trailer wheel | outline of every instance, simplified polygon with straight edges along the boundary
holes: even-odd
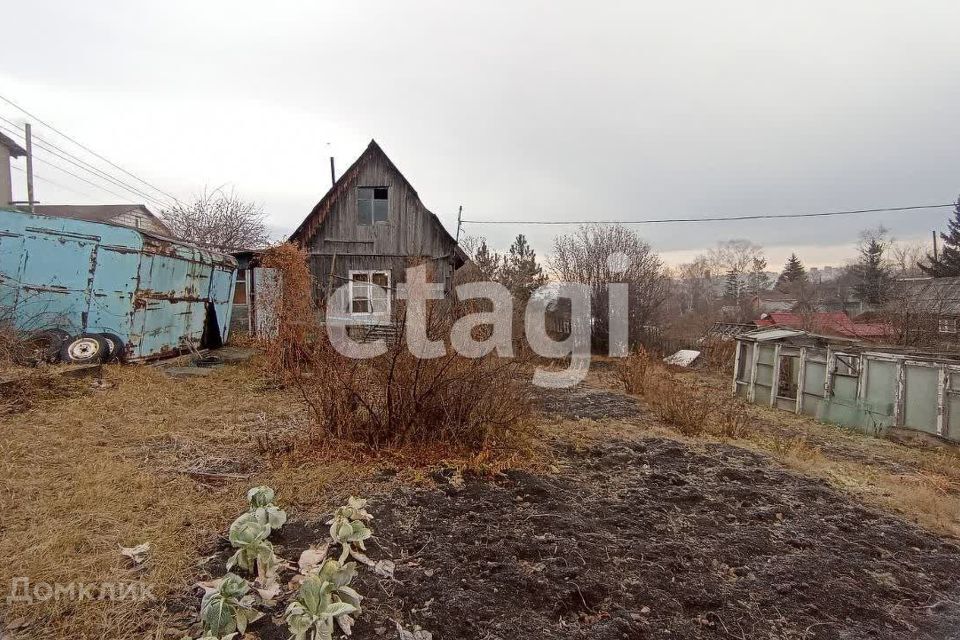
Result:
[[[107,342],[101,335],[84,333],[73,337],[64,342],[60,352],[60,359],[64,362],[78,364],[94,364],[102,362],[108,356],[109,350]]]
[[[122,338],[116,334],[107,332],[97,334],[107,343],[107,352],[103,359],[104,362],[123,362],[125,359],[125,344]]]
[[[31,332],[24,344],[24,348],[18,358],[20,364],[34,365],[40,362],[56,362],[59,358],[64,342],[69,338],[69,334],[59,329],[49,329]]]

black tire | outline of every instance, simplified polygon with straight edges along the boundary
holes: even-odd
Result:
[[[84,333],[72,337],[63,343],[60,353],[61,362],[77,364],[96,364],[102,362],[108,356],[109,348],[105,339],[99,334]]]
[[[24,348],[18,358],[21,364],[29,364],[34,365],[40,362],[54,362],[58,361],[64,343],[69,337],[68,333],[59,329],[47,329],[31,332],[24,344]]]
[[[125,347],[125,343],[121,337],[116,334],[107,332],[103,332],[97,335],[103,338],[107,345],[108,349],[106,357],[102,360],[105,362],[124,362],[126,358]]]

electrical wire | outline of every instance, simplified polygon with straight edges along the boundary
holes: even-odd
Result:
[[[147,193],[135,188],[77,157],[36,135],[32,135],[32,141],[36,147],[77,167],[91,174],[125,190],[151,202],[162,209],[169,208],[169,203],[163,202]],[[24,136],[25,135],[0,123],[0,130],[4,130],[14,135]],[[4,117],[0,116],[0,120],[15,125]],[[117,194],[105,189],[108,193]],[[54,149],[61,151],[62,153],[52,150]],[[39,160],[34,153],[35,158]]]
[[[594,220],[572,221],[544,220],[460,220],[465,224],[498,224],[561,225],[602,224],[653,224],[714,222],[820,217],[889,212],[903,212],[928,209],[955,207],[956,203],[943,204],[921,205],[910,206],[823,212],[788,214],[768,214],[706,217],[702,218],[675,218],[640,220]]]
[[[89,198],[94,198],[91,194],[82,192],[65,185],[64,185],[40,175],[35,172],[34,174],[34,178],[45,183],[73,193],[79,195]],[[15,170],[26,175],[26,170],[11,164],[11,169]]]
[[[170,205],[143,191],[117,178],[37,135],[32,135],[34,144],[49,153],[75,166],[110,182],[115,185],[140,197],[151,201],[162,208],[168,208]],[[8,121],[0,115],[0,120]]]
[[[180,202],[177,198],[137,176],[111,161],[58,129],[17,104],[5,96],[0,95],[0,99],[59,135],[125,174],[161,194],[175,203]]]

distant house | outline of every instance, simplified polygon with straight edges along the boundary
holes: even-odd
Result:
[[[945,277],[941,278],[911,278],[896,281],[893,285],[892,299],[896,301],[893,310],[897,315],[908,343],[923,342],[960,342],[960,277]]]
[[[396,285],[404,281],[406,268],[416,263],[426,263],[431,273],[430,280],[444,284],[447,291],[451,288],[454,271],[466,262],[467,256],[433,213],[427,209],[413,187],[375,141],[371,141],[367,148],[336,182],[291,236],[289,240],[309,250],[311,271],[314,279],[314,299],[321,303],[337,288],[349,283],[348,314],[353,321],[366,324],[384,324],[390,319]]]
[[[38,214],[120,225],[168,237],[173,237],[172,231],[165,225],[161,219],[150,211],[146,206],[138,204],[112,204],[110,205],[34,205],[34,212]]]
[[[753,297],[752,301],[754,309],[757,313],[765,313],[791,311],[798,303],[798,299],[796,295],[782,292],[775,289],[761,291]]]
[[[816,334],[828,336],[835,336],[875,342],[890,338],[894,335],[894,328],[887,324],[878,322],[864,323],[855,323],[843,312],[816,312],[804,314],[789,312],[774,312],[762,314],[756,322],[758,328],[784,327],[812,332]]]

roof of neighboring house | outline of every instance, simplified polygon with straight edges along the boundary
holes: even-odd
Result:
[[[12,157],[20,157],[26,155],[26,150],[21,147],[12,139],[0,132],[0,144],[8,149]]]
[[[901,302],[905,309],[912,312],[921,312],[942,315],[960,315],[960,277],[944,277],[942,278],[914,278],[899,280],[893,284],[894,292],[893,298]]]
[[[153,213],[143,204],[121,204],[117,205],[34,205],[34,212],[43,215],[54,216],[98,222],[112,223],[115,218],[132,211],[144,214],[154,219],[157,224],[164,229],[167,235],[173,235],[168,227]]]
[[[868,340],[886,337],[893,334],[893,328],[885,323],[854,323],[844,312],[819,312],[808,314],[803,314],[788,312],[773,312],[763,314],[756,322],[759,327],[771,327],[776,326],[802,329],[826,335],[834,335]]]
[[[350,186],[354,181],[361,168],[368,160],[379,155],[387,164],[406,184],[414,195],[419,198],[416,191],[406,178],[372,138],[369,145],[357,159],[339,178],[290,237],[290,241],[305,245],[313,239],[331,210],[334,203]],[[457,242],[446,229],[437,216],[428,210],[433,220],[453,244]],[[455,251],[457,257],[461,264],[465,263],[468,259],[466,253],[457,245]]]

